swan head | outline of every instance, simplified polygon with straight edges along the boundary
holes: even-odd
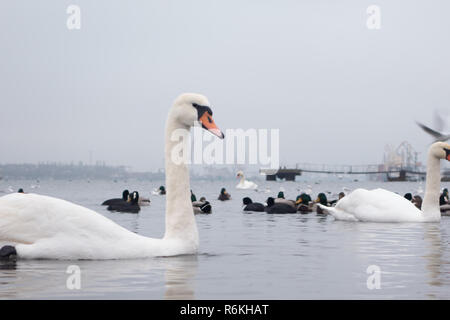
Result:
[[[237,174],[238,179],[239,178],[244,176],[244,175],[243,171],[238,171]]]
[[[450,161],[450,145],[444,142],[437,142],[433,144],[432,144],[430,148],[429,153],[433,155],[435,157],[439,159],[445,159],[449,161]]]
[[[206,97],[200,94],[192,93],[183,93],[175,101],[170,114],[180,123],[189,128],[193,126],[196,121],[200,122],[203,128],[220,138],[223,139],[224,135],[216,125],[212,117],[213,113],[210,107],[210,103]]]

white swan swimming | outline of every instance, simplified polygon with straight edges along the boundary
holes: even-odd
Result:
[[[240,182],[239,183],[236,187],[238,189],[257,189],[258,185],[253,182],[246,180],[245,179],[243,171],[238,171],[237,174],[237,178],[240,178]]]
[[[427,166],[426,187],[424,199],[422,205],[422,210],[419,210],[414,204],[398,194],[382,189],[369,190],[361,189],[356,189],[350,194],[339,200],[335,207],[332,208],[320,205],[321,208],[332,215],[338,220],[359,221],[386,222],[439,222],[441,218],[441,214],[439,205],[440,187],[440,159],[446,159],[450,162],[450,145],[442,142],[436,142],[429,148]]]
[[[212,114],[207,98],[198,94],[183,94],[176,99],[169,113],[166,124],[165,151],[167,196],[166,201],[166,226],[164,238],[157,239],[141,236],[122,227],[102,215],[91,210],[64,200],[35,194],[21,194],[15,193],[0,197],[0,245],[4,245],[0,251],[0,257],[7,258],[14,256],[26,259],[115,259],[142,258],[154,256],[170,256],[196,253],[199,245],[198,233],[190,198],[190,182],[188,169],[184,161],[176,162],[172,156],[175,149],[182,156],[184,151],[179,145],[179,140],[174,141],[172,135],[175,130],[183,130],[188,134],[191,126],[198,121],[208,130],[220,138],[224,137],[212,119]]]

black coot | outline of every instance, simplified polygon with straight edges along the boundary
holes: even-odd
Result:
[[[102,205],[110,205],[115,204],[126,203],[128,200],[129,192],[128,190],[124,190],[122,194],[122,198],[115,198],[107,200],[102,203]]]
[[[249,197],[245,197],[244,199],[243,197],[243,202],[244,206],[243,210],[246,211],[260,212],[264,212],[265,211],[265,207],[263,204],[259,203],[254,203]]]
[[[112,204],[107,207],[107,210],[112,211],[127,213],[139,213],[140,209],[140,207],[138,203],[139,199],[139,194],[136,190],[130,195],[131,199],[130,202],[127,202]]]

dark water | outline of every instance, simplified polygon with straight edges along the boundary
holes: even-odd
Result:
[[[249,195],[256,201],[264,201],[269,195],[275,196],[282,186],[287,198],[295,198],[299,190],[310,189],[314,196],[323,191],[337,194],[345,186],[351,189],[358,187],[382,187],[398,193],[415,192],[422,187],[417,183],[377,183],[373,182],[308,184],[297,182],[259,182],[261,190],[270,189],[271,193],[236,190],[237,181],[217,182],[191,181],[192,187],[198,198],[205,195],[213,204],[213,215],[197,215],[200,237],[200,253],[194,256],[118,261],[22,261],[0,265],[0,298],[7,299],[179,299],[450,299],[450,256],[448,247],[450,227],[450,217],[443,217],[441,224],[389,224],[342,222],[315,214],[303,215],[268,215],[264,213],[244,214],[241,210],[241,197]],[[165,197],[150,195],[150,191],[162,184],[161,182],[54,181],[44,180],[34,189],[35,181],[0,181],[0,196],[7,192],[10,185],[14,191],[22,186],[26,191],[59,197],[93,209],[132,231],[151,237],[163,237]],[[106,199],[119,196],[124,188],[140,191],[141,195],[151,198],[152,204],[142,209],[139,215],[110,213],[99,204]],[[81,289],[69,290],[66,283],[69,276],[66,272],[69,265],[77,265],[81,271]],[[369,275],[366,271],[371,264],[380,268],[380,289],[368,290],[367,281]],[[233,200],[228,202],[215,201],[223,185],[232,194]]]

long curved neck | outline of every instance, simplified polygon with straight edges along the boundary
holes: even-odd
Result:
[[[244,175],[241,175],[240,184],[244,184],[245,179]]]
[[[440,173],[440,159],[437,158],[430,153],[428,156],[427,164],[426,187],[424,199],[422,205],[422,211],[426,214],[440,214],[439,200],[440,192],[440,182],[441,178]]]
[[[180,239],[188,241],[193,241],[197,246],[198,242],[198,232],[190,198],[190,183],[188,167],[184,161],[180,163],[172,158],[172,153],[179,150],[181,154],[188,151],[184,148],[180,148],[181,140],[173,141],[171,137],[175,130],[186,130],[186,139],[189,134],[189,128],[181,124],[171,117],[170,112],[166,124],[165,150],[166,186],[166,220],[165,239]]]

